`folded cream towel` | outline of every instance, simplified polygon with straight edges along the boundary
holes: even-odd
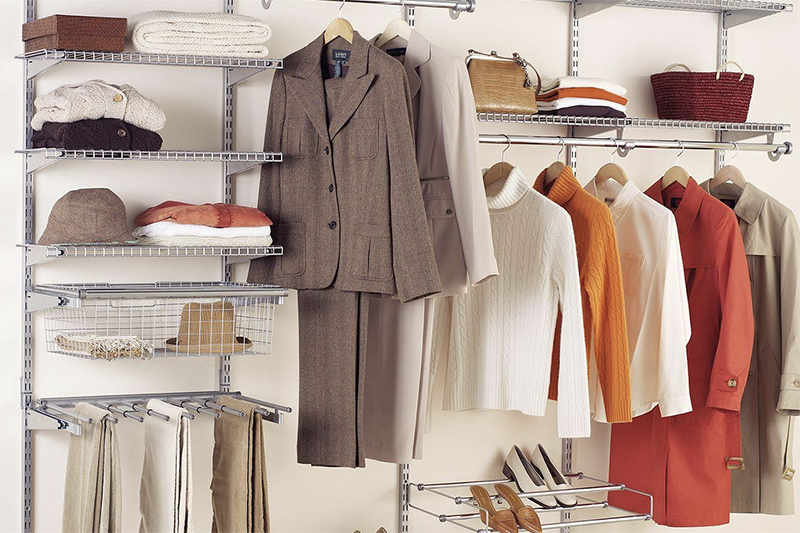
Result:
[[[232,227],[222,228],[216,228],[202,225],[182,224],[166,221],[163,221],[136,227],[133,233],[134,237],[164,237],[183,236],[206,237],[224,238],[243,237],[266,237],[271,235],[271,226]]]
[[[600,99],[584,98],[571,98],[567,97],[554,100],[550,102],[537,102],[537,106],[540,111],[552,111],[577,106],[594,106],[607,107],[624,113],[626,110],[626,106],[618,103]]]
[[[624,97],[627,92],[626,88],[616,83],[601,78],[579,77],[573,77],[568,76],[557,78],[543,85],[539,93],[546,93],[558,88],[595,88],[607,91],[619,96]]]
[[[110,118],[121,120],[150,131],[159,131],[165,126],[166,116],[157,103],[143,95],[130,85],[113,85],[101,80],[93,80],[75,84],[63,85],[36,98],[34,102],[36,112],[31,122],[31,127],[39,132],[45,122],[69,123],[82,120]]]
[[[122,531],[121,480],[120,457],[115,424],[105,418],[108,413],[101,408],[82,402],[76,405],[74,412],[93,419],[93,423],[81,423],[82,431],[80,436],[70,435],[65,481],[64,504],[62,522],[62,531],[67,532],[96,533],[117,533]]]
[[[272,239],[270,236],[248,237],[215,237],[179,236],[157,236],[151,237],[147,236],[139,239],[138,245],[143,246],[184,247],[267,247],[272,245]]]
[[[191,434],[189,420],[181,416],[187,410],[156,399],[148,401],[147,408],[170,417],[167,422],[153,415],[145,418],[144,429],[145,454],[140,489],[140,507],[141,517],[139,533],[190,533],[194,532],[192,493],[192,469]]]
[[[257,18],[235,14],[203,13],[189,13],[159,10],[139,13],[128,20],[128,39],[136,50],[142,53],[151,53],[230,57],[266,57],[269,51],[264,44],[271,38],[271,29],[267,24]]]

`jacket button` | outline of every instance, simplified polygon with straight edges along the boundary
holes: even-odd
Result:
[[[120,94],[115,94],[113,97],[113,101],[118,103],[122,101],[123,100],[123,96]]]
[[[127,134],[126,130],[121,128],[117,131],[119,137],[125,137]]]
[[[727,383],[730,388],[734,388],[737,386],[738,382],[736,379],[732,378],[730,379],[729,379]]]
[[[328,188],[329,192],[331,192],[331,194],[334,190],[334,185],[332,184],[330,184]]]
[[[328,225],[330,229],[334,229],[338,226],[337,225],[336,221],[331,221]]]
[[[800,388],[800,379],[795,379],[793,383],[796,387]]]
[[[451,215],[453,213],[452,209],[447,209],[446,212],[447,215]]]
[[[324,151],[326,155],[330,154],[330,149],[327,145],[324,149]]]

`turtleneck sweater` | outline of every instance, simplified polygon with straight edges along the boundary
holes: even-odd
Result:
[[[590,436],[590,420],[588,383],[577,256],[570,217],[564,210],[531,189],[528,181],[516,167],[506,179],[490,185],[487,192],[493,242],[500,276],[472,288],[469,293],[442,299],[437,303],[436,332],[434,336],[434,358],[447,351],[447,371],[444,409],[457,411],[476,409],[514,410],[533,416],[543,416],[546,410],[553,345],[559,307],[564,310],[561,332],[558,408],[558,435],[563,438]]]
[[[603,401],[606,421],[611,423],[631,421],[631,382],[624,293],[618,246],[614,224],[609,210],[605,204],[581,188],[570,167],[566,166],[551,184],[545,185],[546,168],[537,178],[534,189],[565,209],[571,218],[576,246],[582,292],[584,327],[586,334],[587,351],[590,355],[589,367],[590,383],[590,404],[593,415],[598,411],[596,403]],[[553,363],[550,384],[550,399],[557,399],[560,384],[558,378],[559,352],[557,348],[553,353]]]

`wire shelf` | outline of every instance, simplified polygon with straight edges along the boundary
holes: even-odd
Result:
[[[273,152],[196,151],[181,151],[177,150],[155,151],[90,150],[67,150],[55,148],[36,148],[16,151],[30,155],[40,155],[47,159],[85,159],[118,160],[174,161],[215,162],[253,162],[257,163],[278,162],[282,161],[282,154]]]
[[[743,123],[684,120],[674,120],[643,118],[617,118],[549,115],[529,115],[498,113],[478,113],[478,120],[482,122],[497,123],[512,123],[610,128],[639,128],[729,131],[757,133],[787,133],[791,131],[790,124],[776,123],[748,122]]]
[[[565,489],[532,493],[517,493],[527,504],[533,507],[542,520],[543,531],[574,527],[581,527],[626,522],[651,520],[653,509],[653,498],[649,494],[629,488],[621,484],[616,484],[600,479],[588,476],[581,472],[574,474],[567,474],[566,477],[578,481],[587,480],[595,483],[588,486],[574,486],[569,489]],[[456,506],[467,505],[475,511],[456,513],[438,513],[414,503],[409,504],[409,508],[437,518],[439,522],[452,524],[475,533],[489,533],[496,531],[482,524],[480,517],[480,508],[473,497],[444,491],[463,490],[473,485],[490,486],[496,484],[515,484],[512,480],[506,478],[494,480],[428,484],[408,482],[403,489],[410,492],[413,488],[420,493],[428,492],[446,499]],[[615,507],[604,500],[598,500],[587,497],[588,494],[620,491],[629,491],[640,495],[648,500],[650,513],[638,513]],[[572,507],[558,506],[554,508],[545,508],[527,498],[533,497],[555,496],[571,494],[578,498],[578,504]],[[572,518],[575,513],[591,509],[604,509],[615,512],[613,516],[609,516],[581,519]],[[556,512],[570,512],[570,519],[562,521],[545,521]],[[497,502],[503,500],[500,495],[494,494],[490,497]]]
[[[273,246],[263,247],[259,246],[249,247],[187,246],[183,247],[161,246],[140,246],[134,245],[124,246],[52,245],[42,245],[29,244],[21,246],[26,250],[27,258],[27,264],[32,265],[63,258],[82,258],[135,257],[224,257],[233,258],[234,263],[237,258],[244,259],[283,255],[283,246]]]
[[[748,11],[781,12],[793,12],[793,5],[788,3],[744,0],[622,0],[619,5],[631,7],[639,7],[676,10],[714,12]]]
[[[44,49],[16,56],[16,58],[33,61],[55,61],[112,63],[178,66],[213,67],[234,68],[271,69],[283,69],[283,59],[238,58],[184,55],[162,54],[146,54],[127,52],[102,52]]]
[[[265,285],[218,282],[169,282],[145,284],[91,284],[37,285],[32,291],[43,309],[47,348],[49,352],[90,359],[147,359],[154,357],[244,355],[263,355],[271,352],[275,307],[282,304],[288,293],[287,289]]]

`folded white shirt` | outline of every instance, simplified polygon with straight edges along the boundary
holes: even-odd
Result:
[[[537,108],[541,111],[552,111],[577,106],[598,106],[607,107],[624,113],[627,107],[618,103],[602,99],[580,98],[569,97],[554,100],[550,102],[537,102]]]
[[[569,88],[595,88],[603,90],[622,97],[626,96],[627,89],[620,85],[605,79],[584,77],[575,77],[568,76],[557,78],[542,85],[540,93],[545,93],[560,88],[564,89]]]
[[[239,227],[216,228],[208,226],[202,225],[181,224],[167,221],[162,221],[142,226],[136,227],[133,233],[134,237],[162,237],[185,236],[225,238],[244,237],[263,237],[271,235],[271,226]]]
[[[137,245],[144,246],[181,247],[268,247],[272,245],[272,236],[227,237],[214,237],[202,236],[178,235],[176,236],[146,236],[139,238]]]

